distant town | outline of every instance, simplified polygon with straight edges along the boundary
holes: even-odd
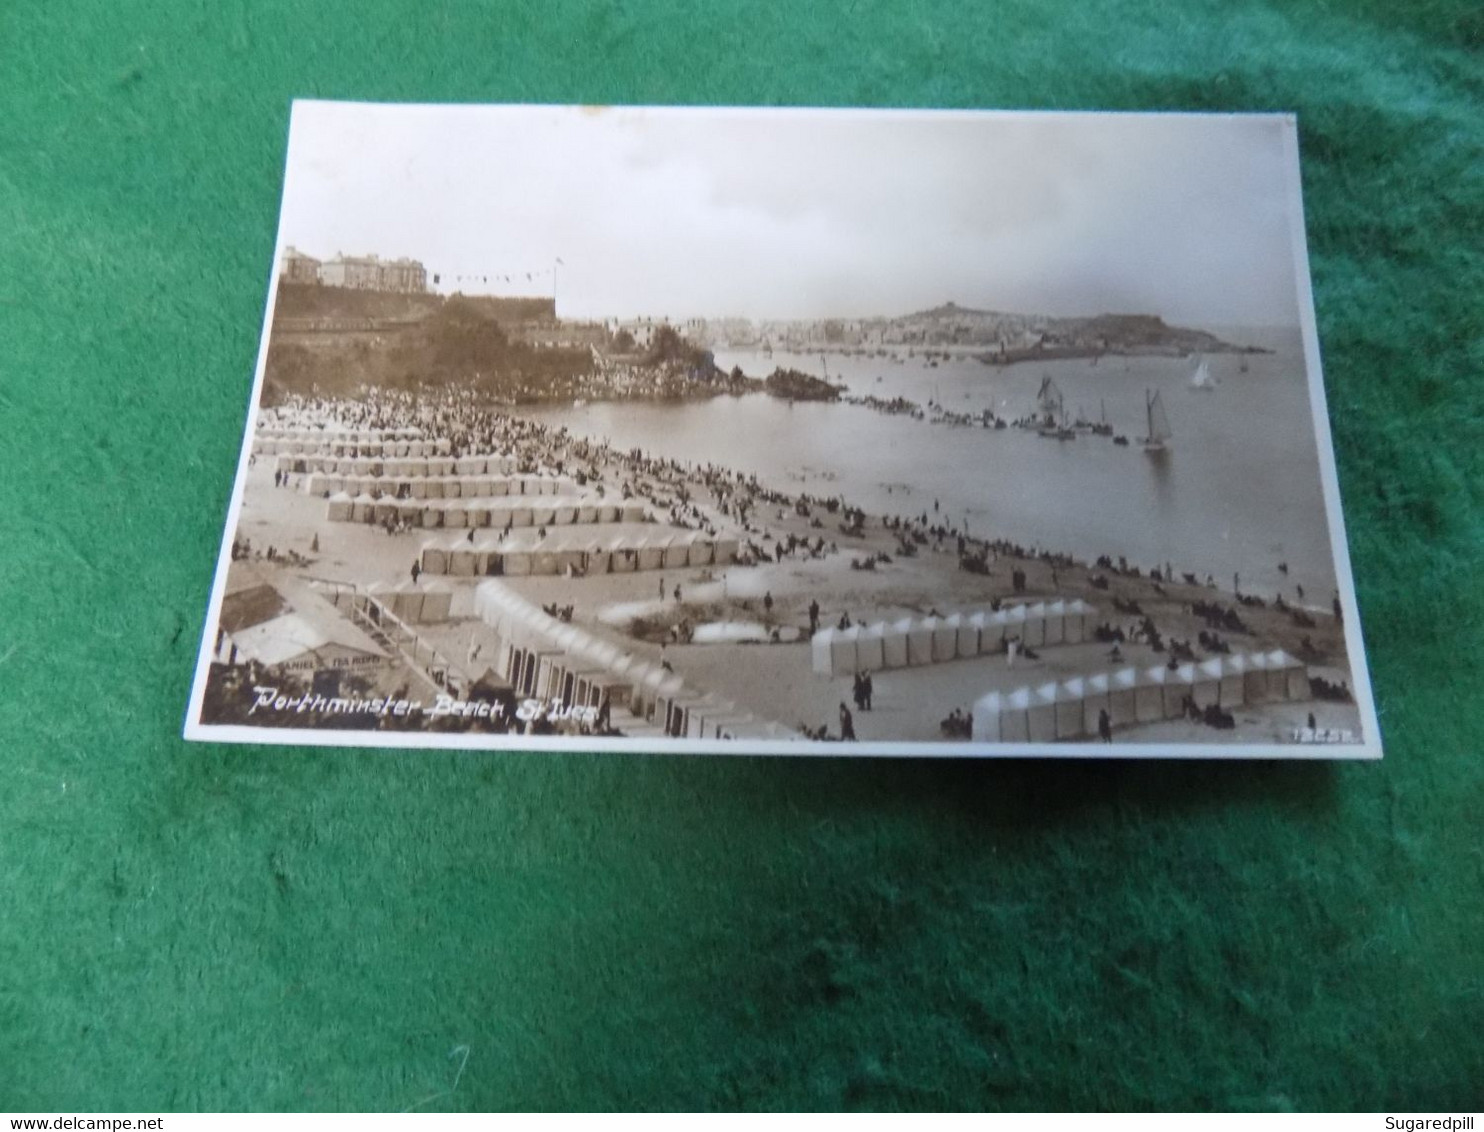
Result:
[[[323,261],[290,245],[283,256],[270,375],[289,388],[301,386],[285,371],[314,372],[317,385],[340,370],[358,379],[396,381],[390,370],[413,368],[436,380],[475,383],[495,398],[515,402],[588,398],[687,398],[765,390],[790,399],[835,399],[838,388],[785,368],[762,380],[714,365],[715,350],[744,350],[763,356],[828,352],[889,358],[970,356],[991,367],[1026,361],[1109,356],[1180,356],[1261,351],[1227,343],[1204,331],[1170,326],[1153,314],[1111,314],[1074,318],[972,309],[952,302],[906,315],[857,318],[778,319],[641,317],[580,320],[559,318],[555,295],[446,295],[429,288],[430,272],[418,259],[341,254]],[[470,323],[497,326],[498,342],[470,337]],[[450,366],[449,335],[468,340],[461,361]],[[429,376],[427,367],[436,355],[447,371]],[[312,352],[315,364],[294,356],[296,348]]]

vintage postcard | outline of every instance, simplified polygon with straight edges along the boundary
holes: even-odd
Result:
[[[384,105],[298,102],[292,116],[279,236],[248,422],[185,730],[204,741],[693,753],[1377,758],[1381,751],[1340,510],[1308,275],[1295,122],[1291,116]]]

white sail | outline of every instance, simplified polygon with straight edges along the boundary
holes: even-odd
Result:
[[[1159,392],[1155,391],[1147,400],[1148,431],[1145,442],[1147,446],[1163,448],[1172,437],[1173,433]]]
[[[1211,375],[1207,361],[1202,358],[1192,375],[1190,381],[1190,388],[1194,390],[1213,391],[1215,387],[1215,382]]]
[[[1045,376],[1037,394],[1037,398],[1042,414],[1055,420],[1059,420],[1063,412],[1063,397],[1061,391],[1050,377]]]

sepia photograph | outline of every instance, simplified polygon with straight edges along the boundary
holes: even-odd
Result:
[[[609,107],[385,105],[297,101],[292,116],[278,238],[246,430],[184,734],[213,742],[804,755],[1379,758],[1381,751],[1340,508],[1305,247],[1297,130],[1292,116]]]

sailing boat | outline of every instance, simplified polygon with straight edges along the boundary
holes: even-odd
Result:
[[[1149,392],[1146,388],[1146,411],[1148,426],[1147,434],[1141,441],[1144,451],[1153,455],[1163,455],[1169,450],[1172,433],[1159,391]]]
[[[1205,358],[1201,358],[1189,381],[1189,387],[1192,391],[1209,392],[1215,392],[1216,384],[1210,373],[1208,364]]]

